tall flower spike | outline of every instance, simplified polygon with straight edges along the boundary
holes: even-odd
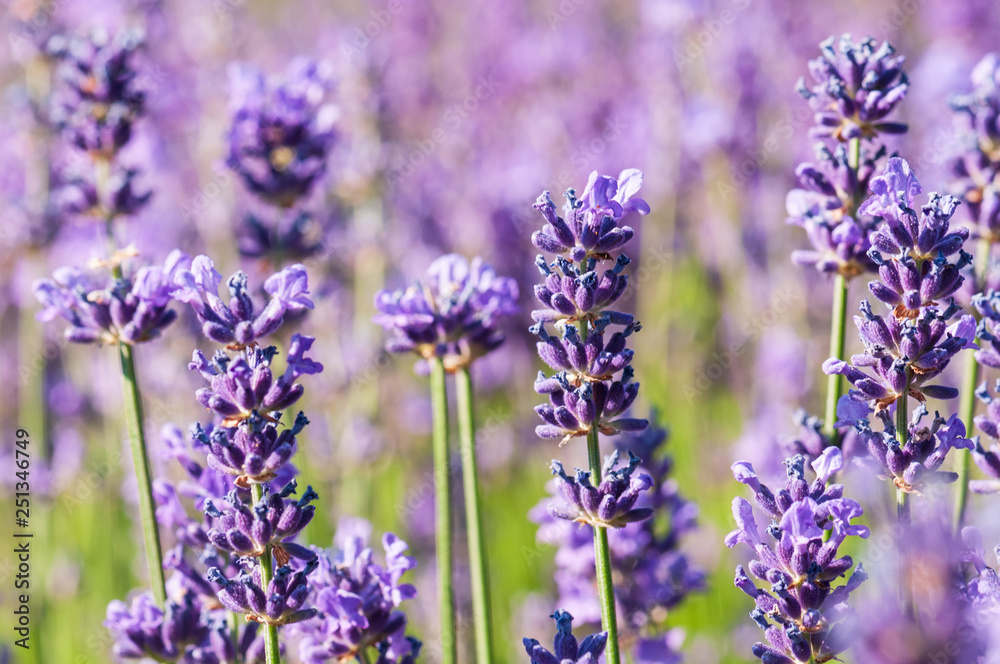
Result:
[[[572,632],[572,626],[573,616],[564,611],[558,610],[551,617],[555,620],[557,627],[557,633],[554,640],[554,647],[552,651],[542,647],[536,639],[530,638],[523,639],[525,649],[530,658],[531,664],[597,664],[607,644],[608,634],[604,632],[589,635],[580,643]]]
[[[240,176],[253,193],[281,207],[290,207],[309,193],[315,183],[326,171],[328,155],[336,140],[335,123],[339,113],[335,105],[323,101],[331,85],[329,66],[300,57],[292,61],[284,75],[267,81],[260,72],[246,65],[233,64],[230,68],[232,123],[229,135],[229,152],[227,163]]]
[[[864,512],[856,501],[843,497],[843,486],[827,483],[843,466],[842,454],[838,448],[829,448],[811,464],[816,476],[812,482],[806,482],[803,456],[786,459],[787,475],[786,486],[777,492],[760,482],[749,462],[739,462],[733,465],[734,477],[754,492],[757,504],[774,520],[767,531],[768,541],[760,533],[751,504],[739,496],[733,500],[733,515],[739,527],[727,535],[725,542],[730,549],[741,543],[750,547],[757,556],[749,565],[750,573],[771,585],[770,591],[757,586],[746,573],[742,565],[737,567],[734,585],[753,599],[756,605],[750,616],[765,632],[768,644],[758,643],[752,647],[753,654],[767,664],[791,664],[810,661],[828,661],[850,647],[855,617],[845,600],[868,577],[860,565],[845,583],[835,587],[834,583],[854,565],[850,556],[838,557],[838,549],[848,537],[869,537],[868,527],[850,523]],[[830,537],[824,541],[824,531],[830,531]]]
[[[392,334],[386,345],[391,353],[413,352],[425,360],[434,357],[441,357],[448,369],[453,370],[464,366],[499,347],[506,338],[500,328],[501,319],[517,312],[518,287],[515,281],[507,277],[501,277],[478,257],[470,263],[456,253],[437,258],[428,269],[426,279],[405,289],[394,291],[383,290],[375,295],[375,305],[379,312],[372,320]]]
[[[886,119],[905,96],[909,85],[907,75],[902,70],[903,58],[886,42],[876,48],[875,39],[867,38],[855,44],[848,33],[837,38],[831,37],[820,44],[821,57],[809,62],[809,70],[814,83],[810,89],[802,79],[798,85],[798,90],[816,112],[816,127],[811,131],[815,137],[832,137],[841,141],[857,138],[872,138],[881,133],[896,134],[906,132],[906,124]]]

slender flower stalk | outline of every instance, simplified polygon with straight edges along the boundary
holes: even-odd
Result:
[[[621,249],[634,236],[634,230],[621,222],[629,212],[649,213],[649,205],[637,195],[644,175],[634,168],[623,171],[617,179],[593,172],[579,198],[573,189],[568,190],[561,217],[546,190],[534,204],[547,223],[531,236],[535,248],[556,256],[551,263],[541,254],[535,260],[544,282],[535,287],[535,297],[543,307],[532,312],[539,356],[556,372],[551,378],[540,372],[535,384],[536,393],[548,395],[549,403],[535,407],[543,423],[535,428],[539,438],[559,439],[561,446],[578,437],[586,437],[590,473],[578,472],[576,481],[567,477],[556,460],[552,468],[561,479],[561,492],[577,509],[553,511],[552,515],[593,526],[596,577],[603,625],[609,639],[605,655],[608,664],[618,664],[621,660],[607,527],[623,528],[628,522],[625,516],[644,490],[651,488],[651,480],[633,486],[628,477],[637,460],[625,471],[611,472],[618,456],[609,457],[607,466],[602,465],[599,436],[642,431],[648,426],[647,420],[630,417],[628,413],[638,394],[639,383],[633,382],[632,351],[626,347],[628,337],[642,328],[631,315],[615,308],[629,281],[623,269],[631,262]],[[604,338],[609,326],[622,326],[621,330]],[[547,324],[560,333],[560,338],[549,334]],[[614,265],[602,272],[598,268],[601,263]]]
[[[469,549],[475,623],[476,652],[480,662],[491,662],[490,618],[486,553],[488,548],[483,537],[474,441],[474,421],[470,364],[478,358],[498,348],[506,338],[498,326],[501,319],[516,312],[517,286],[513,279],[497,276],[494,270],[477,258],[470,263],[453,253],[439,258],[429,267],[425,282],[397,291],[379,291],[374,301],[379,313],[373,320],[394,335],[385,344],[391,352],[413,352],[419,356],[418,371],[430,370],[433,416],[433,455],[435,480],[437,556],[443,663],[454,664],[457,656],[452,570],[452,528],[449,427],[446,373],[455,373],[458,396],[460,442],[463,461],[463,482],[468,520]]]
[[[901,611],[908,616],[914,614],[913,599],[913,589],[911,584],[910,563],[905,553],[905,546],[901,538],[897,542],[899,549],[900,578],[899,587]],[[909,378],[907,378],[907,388],[896,402],[895,424],[897,441],[900,449],[906,449],[909,434],[907,399]],[[897,523],[902,533],[908,531],[911,525],[910,504],[909,494],[903,487],[896,487]]]
[[[164,607],[166,600],[166,596],[162,550],[155,513],[151,476],[148,458],[146,441],[143,426],[143,407],[134,357],[134,349],[128,344],[119,341],[118,348],[120,361],[125,411],[137,484],[141,524],[152,592],[157,605]]]
[[[476,661],[487,664],[492,662],[492,639],[489,577],[483,531],[478,472],[475,443],[474,396],[471,373],[467,366],[456,371],[456,382],[460,448],[462,458],[464,496],[466,505],[468,545],[470,561],[472,600],[476,640]]]
[[[433,416],[433,451],[435,496],[436,546],[440,624],[440,635],[442,646],[442,664],[454,664],[457,660],[457,651],[452,573],[453,569],[453,549],[452,545],[453,519],[451,504],[451,476],[450,472],[448,399],[446,389],[446,375],[442,358],[435,357],[430,361],[431,375],[431,393]]]

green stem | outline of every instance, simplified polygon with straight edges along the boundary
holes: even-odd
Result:
[[[607,664],[620,664],[616,611],[607,530],[603,527],[594,527],[595,565],[604,629],[609,634],[605,654]],[[592,428],[587,437],[589,466],[595,486],[600,483],[602,475],[602,464],[599,447],[598,432]]]
[[[142,531],[153,596],[159,606],[164,607],[166,598],[162,553],[155,516],[153,496],[146,443],[142,424],[144,419],[141,396],[132,347],[128,343],[118,342],[126,420],[130,439],[133,462],[136,475]]]
[[[965,425],[967,436],[972,432],[976,406],[975,392],[980,378],[980,366],[972,352],[967,352],[965,356],[964,381],[960,396],[959,417]],[[954,512],[955,532],[959,534],[963,525],[969,490],[969,477],[971,466],[971,452],[960,452],[956,498]],[[985,281],[985,276],[988,266],[991,244],[988,238],[981,238],[977,244],[976,261],[974,272],[974,292],[981,292]],[[978,313],[972,312],[978,319]]]
[[[466,505],[468,546],[469,551],[476,655],[477,664],[489,664],[492,660],[492,633],[487,558],[483,539],[478,472],[475,444],[475,432],[472,379],[468,367],[463,367],[456,372],[457,401],[463,473],[464,496]]]
[[[237,664],[239,664],[242,660],[240,653],[240,641],[239,636],[240,614],[230,610],[228,617],[230,625],[230,636],[234,651]]]
[[[445,368],[440,357],[430,360],[431,368],[431,389],[433,416],[433,453],[435,484],[436,526],[436,552],[438,571],[438,581],[440,632],[442,647],[441,664],[455,664],[457,660],[457,647],[455,635],[455,611],[452,584],[452,533],[451,488],[448,437],[448,411]]]
[[[897,505],[897,523],[902,529],[897,539],[899,550],[900,582],[900,601],[904,615],[913,616],[913,599],[909,576],[909,563],[906,551],[907,532],[911,522],[910,514],[909,493],[903,489],[897,487],[896,493]],[[908,421],[907,404],[910,379],[908,374],[903,393],[897,400],[895,422],[897,440],[901,448],[908,443]]]
[[[277,626],[269,623],[263,623],[265,646],[265,657],[266,664],[280,664],[280,655]],[[267,594],[272,575],[271,545],[269,543],[259,558],[261,589]],[[263,488],[261,484],[251,484],[251,495],[254,506],[263,499]]]
[[[357,652],[357,658],[360,664],[371,664],[371,659],[366,646],[364,646]]]
[[[834,298],[831,321],[830,346],[830,357],[843,360],[845,349],[845,333],[847,305],[848,281],[841,273],[835,277],[834,288]],[[832,374],[827,377],[827,394],[824,418],[824,432],[830,439],[833,444],[838,444],[838,433],[835,427],[837,405],[843,393],[843,376],[839,374]]]

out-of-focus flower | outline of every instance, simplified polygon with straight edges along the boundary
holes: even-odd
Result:
[[[905,124],[886,119],[904,97],[909,85],[907,75],[902,70],[904,57],[896,54],[892,46],[886,42],[876,48],[875,39],[867,38],[855,43],[848,33],[838,37],[831,37],[820,44],[821,57],[809,62],[809,70],[814,83],[810,89],[802,79],[798,85],[798,92],[807,99],[816,113],[816,127],[811,131],[815,137],[832,137],[843,142],[853,138],[872,138],[880,134],[902,134],[908,129]]]
[[[336,107],[324,100],[331,85],[330,66],[300,57],[293,60],[283,75],[267,81],[261,72],[243,64],[234,64],[230,68],[232,123],[229,135],[228,165],[241,176],[250,191],[278,206],[289,207],[308,194],[315,183],[326,171],[328,154],[336,139],[334,126],[338,115]]]
[[[383,290],[376,294],[375,305],[379,312],[372,320],[393,335],[385,344],[392,353],[414,352],[425,360],[434,357],[443,357],[446,368],[452,370],[464,366],[499,347],[506,338],[499,325],[503,318],[517,312],[518,286],[513,279],[498,276],[492,268],[477,257],[470,263],[460,255],[450,254],[436,259],[428,269],[426,279],[405,289],[394,291]]]
[[[51,279],[40,279],[33,284],[33,292],[45,308],[37,315],[40,320],[49,321],[59,316],[71,324],[65,331],[66,339],[79,343],[114,344],[120,342],[132,344],[153,340],[177,318],[177,312],[168,307],[178,287],[174,283],[175,276],[185,270],[191,259],[185,254],[175,249],[167,258],[163,267],[155,266],[139,268],[134,275],[109,281],[101,272],[70,267],[57,270]]]

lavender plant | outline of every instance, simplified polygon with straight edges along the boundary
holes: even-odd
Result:
[[[631,511],[641,491],[651,486],[651,480],[629,477],[637,462],[605,479],[604,472],[614,469],[617,453],[602,464],[598,436],[643,431],[649,422],[627,415],[638,394],[638,383],[633,382],[632,351],[626,348],[626,338],[640,328],[631,315],[617,310],[616,306],[628,284],[623,271],[630,261],[620,250],[635,235],[631,227],[621,222],[629,212],[649,213],[649,206],[637,194],[643,180],[641,171],[629,168],[616,179],[593,172],[579,199],[573,189],[567,190],[563,216],[559,216],[547,190],[541,194],[535,205],[547,223],[531,237],[535,247],[556,257],[551,263],[540,254],[535,261],[545,281],[535,287],[535,296],[544,308],[532,312],[540,357],[557,373],[548,378],[541,371],[534,385],[537,393],[548,395],[549,403],[535,408],[544,423],[535,428],[540,438],[560,440],[560,447],[576,437],[587,437],[589,473],[581,473],[576,481],[565,475],[557,461],[552,467],[565,486],[562,492],[570,507],[557,510],[557,516],[590,524],[593,528],[596,570],[603,624],[608,636],[607,662],[617,664],[621,660],[607,528],[650,517],[646,510]],[[605,338],[605,333],[611,324],[624,328]],[[545,325],[553,325],[561,337],[550,336]],[[599,273],[599,263],[610,262],[614,266]]]
[[[975,417],[976,401],[974,396],[981,373],[981,367],[1000,367],[996,352],[997,313],[995,305],[997,284],[988,283],[987,272],[992,249],[1000,237],[997,232],[1000,227],[1000,198],[995,180],[1000,169],[1000,159],[996,151],[998,134],[997,121],[1000,110],[1000,61],[995,54],[989,54],[978,63],[970,75],[974,90],[967,94],[953,96],[950,101],[961,148],[950,164],[953,180],[951,190],[963,204],[964,213],[961,218],[969,226],[972,238],[976,239],[974,267],[970,284],[974,314],[982,321],[978,336],[989,348],[966,356],[965,375],[958,412],[962,420],[970,427]],[[961,456],[954,518],[957,532],[963,525],[969,489],[970,454]]]
[[[316,184],[326,174],[328,155],[338,139],[335,126],[339,112],[335,105],[324,101],[332,84],[331,65],[300,57],[293,60],[282,75],[266,79],[261,72],[248,65],[232,64],[230,70],[232,123],[230,127],[227,164],[240,178],[261,205],[259,212],[249,212],[239,225],[238,242],[241,253],[253,257],[272,256],[278,261],[285,256],[300,260],[319,252],[324,239],[322,227],[304,203]]]
[[[123,265],[136,251],[120,250],[114,234],[117,219],[136,214],[148,202],[150,194],[136,194],[132,182],[139,169],[123,165],[118,154],[131,138],[134,123],[144,112],[145,93],[137,83],[136,53],[142,37],[134,31],[122,30],[112,39],[105,30],[96,29],[87,36],[53,37],[47,46],[59,63],[59,84],[52,95],[51,119],[69,146],[86,154],[79,171],[67,176],[62,190],[53,195],[63,215],[81,212],[103,225],[109,243],[106,259],[95,264],[97,274],[72,267],[58,271],[54,280],[38,280],[32,290],[46,308],[40,315],[44,320],[59,315],[71,324],[65,335],[72,341],[115,344],[118,348],[126,418],[138,488],[141,525],[153,596],[161,608],[166,600],[161,549],[154,513],[151,480],[143,423],[143,406],[132,345],[154,339],[177,317],[168,307],[175,287],[169,279],[189,258],[178,251],[170,255],[164,268],[143,268],[126,278]],[[101,268],[110,272],[110,279],[100,273]]]
[[[875,228],[876,220],[859,207],[868,190],[870,181],[888,151],[880,136],[907,132],[907,125],[889,119],[909,88],[908,76],[902,71],[903,59],[887,41],[877,48],[875,40],[867,38],[856,43],[846,34],[837,38],[831,37],[820,45],[821,57],[809,62],[812,88],[801,78],[796,88],[815,112],[815,125],[809,133],[820,141],[816,146],[817,163],[800,163],[795,172],[801,188],[792,190],[787,197],[788,222],[803,228],[813,246],[811,250],[793,252],[792,260],[802,265],[813,265],[819,272],[834,276],[834,300],[831,320],[830,355],[836,357],[844,355],[848,288],[851,278],[878,269],[868,254],[871,233]],[[828,380],[823,429],[827,444],[839,444],[840,433],[835,426],[837,405],[843,392],[843,382],[840,374],[831,374]]]
[[[920,495],[928,482],[953,482],[957,475],[937,471],[951,448],[972,448],[965,436],[965,424],[955,416],[946,421],[937,415],[930,429],[919,426],[926,409],[918,409],[910,421],[907,405],[910,396],[921,403],[929,398],[954,399],[960,394],[955,387],[930,383],[940,376],[953,357],[962,350],[974,346],[975,322],[968,314],[948,326],[961,309],[953,301],[947,307],[937,301],[953,294],[965,278],[958,272],[972,260],[961,248],[969,229],[951,230],[950,220],[958,203],[953,197],[931,194],[919,213],[912,207],[921,187],[906,161],[894,157],[871,183],[872,195],[860,209],[880,219],[880,227],[871,236],[873,247],[869,255],[879,266],[879,280],[869,283],[870,292],[887,306],[886,315],[876,315],[866,299],[855,321],[866,350],[848,362],[834,357],[822,365],[827,374],[842,374],[855,386],[848,399],[865,402],[883,422],[883,432],[873,432],[866,418],[856,420],[856,427],[865,439],[880,476],[892,479],[897,491],[897,520],[905,530],[910,524],[910,494]],[[904,605],[910,605],[909,580],[901,578]],[[886,413],[894,407],[894,426]]]
[[[848,537],[868,538],[869,528],[850,522],[864,513],[858,501],[843,497],[843,486],[829,483],[830,478],[843,468],[843,454],[838,448],[828,448],[811,463],[816,478],[806,481],[804,456],[799,455],[786,459],[787,477],[785,486],[776,492],[759,480],[751,464],[739,461],[732,467],[735,478],[753,490],[757,504],[773,520],[766,533],[777,542],[771,544],[761,536],[751,504],[739,496],[733,500],[733,512],[738,528],[727,535],[725,542],[730,549],[741,543],[750,547],[757,556],[749,564],[751,574],[772,586],[770,591],[757,587],[740,565],[736,570],[735,585],[755,601],[751,617],[764,630],[768,642],[753,645],[753,654],[766,664],[792,664],[796,662],[824,662],[835,658],[850,646],[856,627],[856,616],[846,603],[850,595],[868,576],[860,564],[842,585],[834,585],[854,564],[850,556],[839,556],[838,550]]]
[[[430,372],[432,401],[434,414],[433,451],[435,471],[436,549],[438,572],[441,634],[445,664],[453,664],[456,657],[454,601],[452,587],[452,527],[448,435],[448,408],[445,376],[448,371],[456,375],[464,493],[468,522],[468,537],[477,661],[492,662],[492,643],[486,549],[481,514],[475,439],[473,392],[470,368],[473,361],[498,348],[506,339],[499,326],[502,319],[516,312],[518,291],[515,280],[498,276],[492,268],[477,258],[470,263],[458,255],[450,254],[436,259],[428,269],[425,281],[394,292],[383,290],[376,294],[375,303],[379,312],[373,320],[392,335],[385,345],[390,352],[403,353],[412,352],[418,354],[417,372]]]

